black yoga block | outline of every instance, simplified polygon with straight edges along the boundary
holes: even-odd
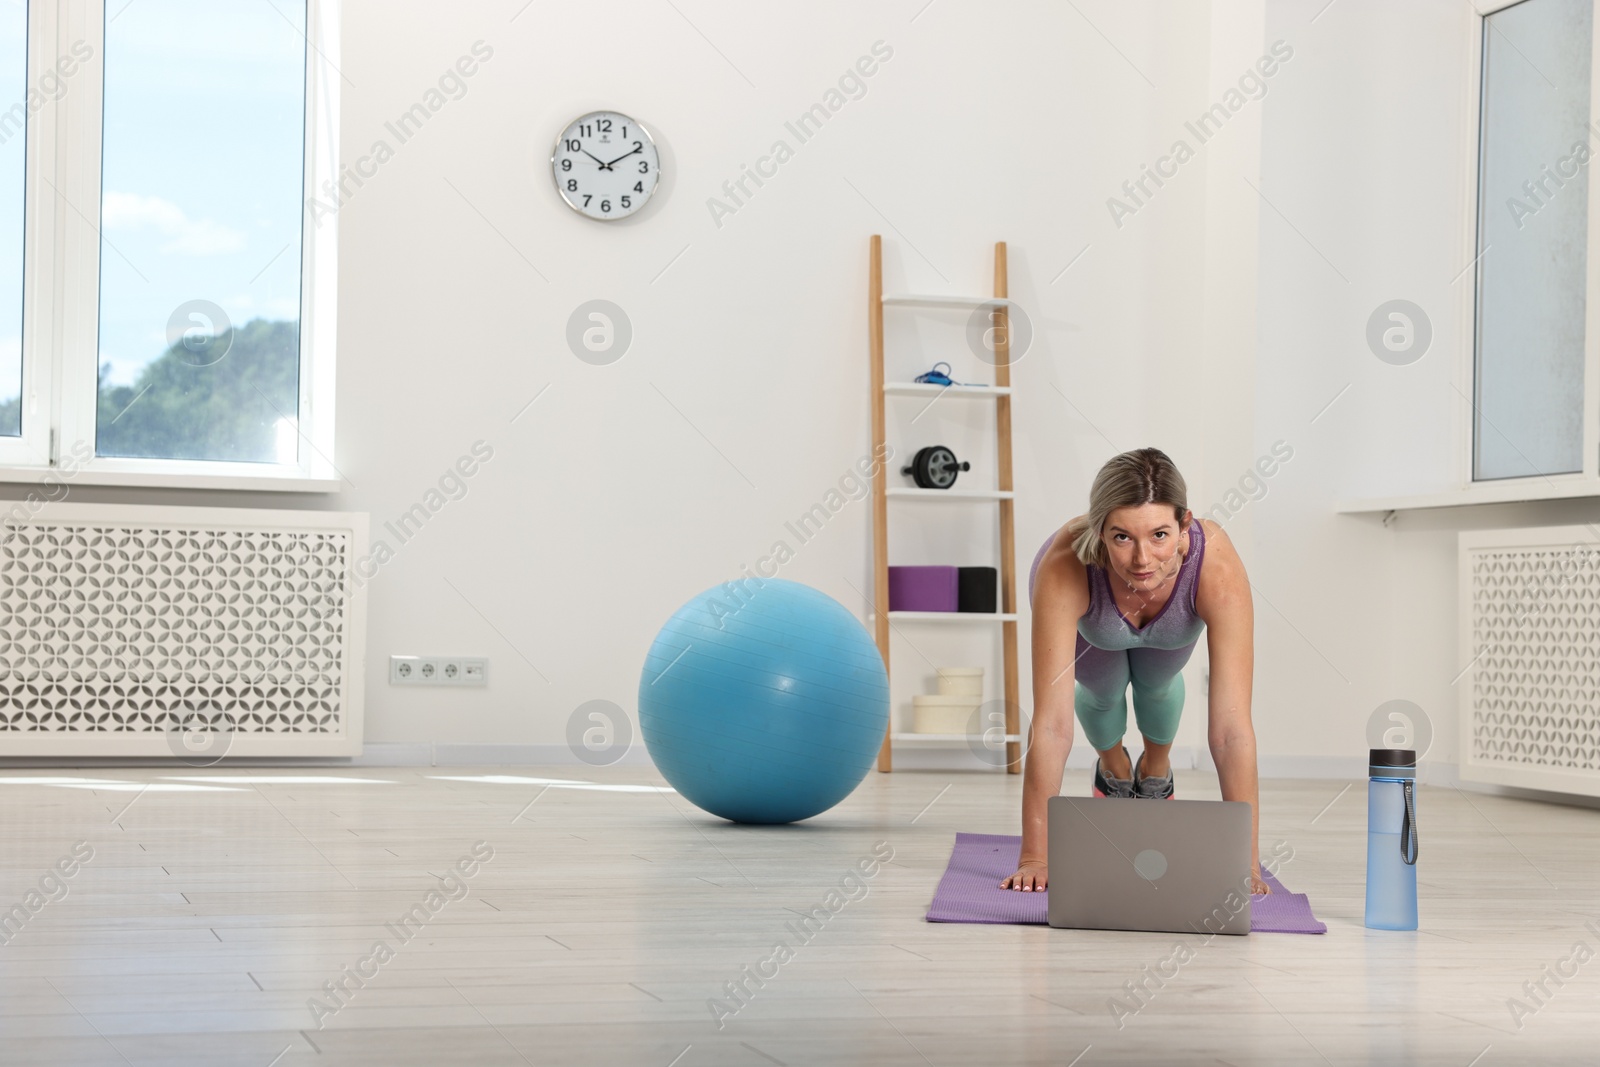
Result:
[[[997,613],[998,570],[992,567],[959,567],[958,572],[958,612]]]

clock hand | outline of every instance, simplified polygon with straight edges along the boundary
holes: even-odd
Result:
[[[612,160],[608,163],[604,164],[605,169],[611,169],[612,165],[629,156],[641,152],[643,148],[636,148],[628,153],[627,153]]]
[[[597,163],[602,170],[610,169],[610,165],[600,160],[591,153],[586,150],[582,150],[583,154],[587,155]]]

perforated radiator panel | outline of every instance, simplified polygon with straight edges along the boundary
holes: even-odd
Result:
[[[1479,531],[1460,534],[1461,656],[1467,670],[1457,683],[1461,690],[1462,778],[1473,780],[1600,796],[1600,528],[1574,527]]]
[[[0,521],[0,753],[39,755],[185,755],[181,735],[208,735],[206,751],[235,756],[350,754],[360,749],[361,593],[349,579],[351,562],[365,543],[364,515],[51,505],[27,521]]]

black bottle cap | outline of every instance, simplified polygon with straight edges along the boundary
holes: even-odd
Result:
[[[1416,751],[1411,749],[1369,749],[1369,777],[1415,777],[1416,761]]]

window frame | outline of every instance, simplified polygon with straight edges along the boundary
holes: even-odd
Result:
[[[1464,287],[1460,323],[1465,344],[1459,346],[1456,380],[1466,384],[1466,401],[1457,406],[1454,434],[1458,489],[1428,502],[1437,505],[1522,501],[1600,496],[1600,294],[1600,231],[1600,142],[1589,164],[1585,280],[1585,333],[1582,469],[1576,472],[1477,480],[1475,470],[1478,322],[1482,276],[1477,251],[1484,154],[1483,99],[1490,16],[1530,0],[1487,0],[1474,12],[1474,33],[1468,35],[1470,51],[1466,143],[1472,146],[1467,164],[1462,263],[1469,264],[1470,285]],[[1590,122],[1600,121],[1600,14],[1597,10],[1591,39]],[[1483,258],[1493,255],[1492,245]]]
[[[26,139],[22,437],[0,439],[0,483],[38,483],[67,480],[74,484],[336,493],[344,482],[333,461],[336,363],[338,212],[313,220],[305,205],[339,170],[340,34],[342,0],[307,0],[303,185],[300,192],[302,232],[299,397],[297,460],[291,464],[105,457],[82,460],[83,444],[94,445],[98,398],[101,167],[105,0],[32,0],[28,5],[29,86],[77,41],[87,41],[95,53],[73,76],[64,95],[28,117]]]

